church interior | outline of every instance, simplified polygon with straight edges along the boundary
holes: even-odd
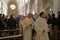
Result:
[[[56,25],[60,26],[60,20],[58,16],[60,15],[60,3],[59,2],[60,2],[60,0],[0,0],[0,40],[24,40],[23,38],[24,38],[25,36],[24,36],[24,33],[25,31],[23,30],[23,27],[19,27],[23,25],[20,25],[19,21],[22,23],[22,20],[28,16],[28,14],[30,14],[30,17],[32,15],[32,18],[33,18],[34,22],[38,19],[39,16],[41,11],[42,12],[42,11],[46,11],[47,17],[46,17],[46,20],[48,24],[51,28],[50,31],[48,32],[48,35],[49,35],[49,40],[60,40],[60,30],[59,29],[60,29],[60,27],[57,27]],[[11,18],[11,19],[13,19],[12,21],[10,20],[11,22],[8,21],[10,19],[10,17],[12,17],[13,16],[13,18]],[[31,40],[35,40],[35,37],[31,37]],[[28,36],[27,36],[27,39],[25,39],[26,40],[28,39]],[[1,19],[1,17],[3,18]],[[15,21],[17,22],[15,23]],[[10,24],[12,24],[12,26]],[[57,20],[58,20],[58,23]],[[10,28],[9,25],[10,25]],[[20,20],[21,19],[21,21]],[[13,25],[15,25],[13,26]],[[54,16],[55,16],[55,17]],[[54,18],[53,17],[54,17]],[[14,18],[14,19],[13,19]],[[13,21],[14,21],[14,22]],[[12,22],[12,23],[11,22]],[[43,24],[44,25],[44,24]],[[20,25],[20,26],[19,25]],[[31,26],[31,25],[30,25]],[[15,26],[15,27],[14,26]],[[32,31],[31,31],[32,32]],[[32,33],[33,34],[33,33]],[[27,34],[28,35],[28,34]],[[30,40],[30,39],[29,40]],[[40,40],[40,39],[39,40]]]

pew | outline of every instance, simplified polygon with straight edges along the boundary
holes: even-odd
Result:
[[[20,29],[18,28],[14,29],[12,29],[0,30],[0,34],[1,33],[7,32],[8,35],[10,31],[14,31],[15,32],[16,31],[20,33],[17,34],[5,36],[0,37],[0,40],[5,39],[9,39],[13,38],[11,39],[18,38],[22,39],[23,36],[20,32]],[[22,32],[23,32],[23,31],[22,30]]]

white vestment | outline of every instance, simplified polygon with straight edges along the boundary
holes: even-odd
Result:
[[[49,30],[48,25],[45,19],[44,19],[40,17],[36,20],[35,25],[35,29],[37,33],[36,35],[36,39],[34,40],[49,40],[48,36],[48,32]],[[45,30],[45,32],[42,31]]]
[[[23,40],[31,40],[32,38],[32,30],[34,23],[33,19],[31,17],[30,19],[26,18],[25,18],[22,25],[23,29]],[[32,26],[29,25],[32,24]]]

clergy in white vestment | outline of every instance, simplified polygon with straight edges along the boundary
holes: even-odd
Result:
[[[22,23],[23,27],[23,40],[32,40],[32,29],[34,25],[34,22],[32,18],[32,14],[28,14],[28,15],[23,21],[23,25]]]
[[[36,20],[35,25],[35,29],[37,34],[36,35],[36,39],[34,40],[49,40],[48,34],[49,30],[48,23],[47,25],[46,18],[46,13],[45,12],[41,12],[38,19]]]

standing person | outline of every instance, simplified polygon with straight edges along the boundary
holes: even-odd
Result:
[[[60,29],[60,10],[58,13],[57,23],[57,27],[59,31]]]
[[[57,21],[55,15],[56,14],[52,14],[52,29],[54,29],[55,25],[56,27]]]
[[[52,17],[49,13],[48,16],[48,21],[47,22],[49,25],[52,24]]]
[[[32,40],[32,29],[34,25],[34,20],[33,22],[32,15],[31,14],[27,14],[29,15],[24,19],[23,26],[23,40]]]
[[[19,15],[14,19],[16,19],[17,27],[19,27],[19,21],[21,17],[21,15]]]
[[[35,25],[35,29],[37,33],[36,35],[36,39],[34,40],[49,40],[48,33],[49,30],[48,25],[46,21],[46,13],[45,12],[41,12],[38,19],[36,20]]]
[[[7,22],[7,27],[10,29],[15,29],[16,27],[16,19],[11,15]],[[11,30],[10,35],[14,35],[14,32],[12,31]]]
[[[7,25],[9,29],[17,28],[16,27],[16,19],[11,15],[9,19],[7,21]]]
[[[3,13],[2,16],[3,22],[5,18],[5,15]]]
[[[23,22],[24,18],[25,17],[21,16],[19,22],[20,33],[23,34]]]
[[[4,21],[2,17],[2,14],[0,14],[0,30],[4,30],[5,29],[4,25]]]
[[[0,14],[0,30],[4,30],[5,29],[4,22],[2,18],[2,14]],[[2,32],[0,32],[0,36],[2,36]]]

